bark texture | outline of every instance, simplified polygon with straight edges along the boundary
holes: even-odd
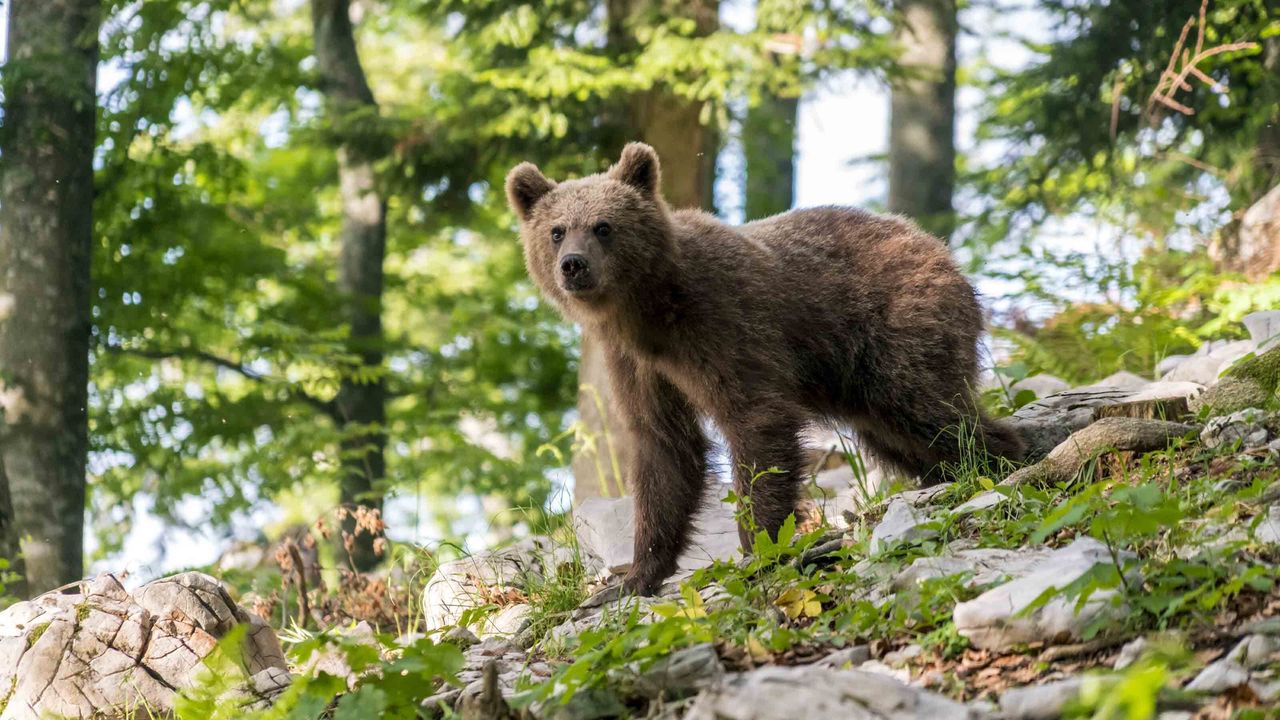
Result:
[[[1045,487],[1070,481],[1093,459],[1109,451],[1149,452],[1164,449],[1180,438],[1187,437],[1198,430],[1197,426],[1163,420],[1122,417],[1109,417],[1101,419],[1085,428],[1074,433],[1039,462],[1019,469],[1002,481],[1001,485],[1018,485],[1025,484]]]
[[[746,162],[745,220],[752,221],[790,210],[794,200],[794,151],[799,99],[770,96],[762,99],[761,103],[748,111],[743,130],[743,140]]]
[[[344,373],[332,415],[343,432],[341,447],[341,503],[353,512],[359,505],[381,511],[385,473],[385,386],[381,376],[383,357],[382,305],[386,232],[386,203],[377,186],[374,164],[377,142],[360,142],[359,126],[377,115],[377,105],[359,60],[347,0],[312,0],[315,52],[329,119],[337,141],[339,179],[343,213],[338,274],[343,316],[350,329],[348,350],[360,363]],[[355,538],[349,550],[350,561],[358,570],[368,570],[378,561],[374,546],[378,533],[357,529],[356,517],[349,512],[343,519],[343,531]]]
[[[901,63],[912,76],[895,84],[891,93],[891,115],[889,145],[889,211],[911,217],[927,230],[944,238],[949,236],[954,226],[952,199],[955,181],[955,142],[956,38],[958,29],[955,0],[902,0],[898,4],[901,16],[896,38],[903,49]]]
[[[25,577],[25,568],[20,555],[20,539],[16,525],[8,478],[5,471],[3,450],[0,446],[0,558],[8,562],[8,566],[0,571],[12,573],[17,576],[13,583],[5,583],[5,593],[25,598],[27,592],[27,585]],[[0,438],[3,437],[4,417],[0,412]]]
[[[701,122],[703,103],[677,97],[666,88],[657,86],[628,100],[621,113],[619,133],[626,141],[643,141],[655,148],[663,162],[662,193],[672,208],[712,208],[718,138],[714,130]],[[602,349],[584,336],[579,371],[579,414],[588,434],[595,439],[594,448],[577,454],[572,462],[575,479],[575,504],[602,495],[603,490],[630,492],[622,480],[635,453],[636,440],[624,424],[615,420],[615,401]],[[699,34],[711,34],[718,26],[718,1],[676,2],[672,0],[607,0],[608,43],[612,53],[628,53],[637,47],[634,29],[646,16],[659,11],[666,17],[693,17]]]
[[[101,11],[97,0],[18,0],[10,4],[3,127],[0,138],[3,172],[0,176],[0,410],[6,417],[0,432],[0,451],[8,478],[31,592],[39,592],[79,578],[82,572],[87,436],[87,394],[90,323],[90,279],[96,91],[97,37]]]

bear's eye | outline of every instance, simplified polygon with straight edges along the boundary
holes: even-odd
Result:
[[[608,222],[601,222],[596,224],[593,231],[598,238],[606,238],[612,233],[612,229]]]
[[[563,241],[565,234],[565,229],[561,227],[554,227],[551,232],[551,236],[554,243],[558,244]]]

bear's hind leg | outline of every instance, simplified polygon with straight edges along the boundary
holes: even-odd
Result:
[[[904,393],[889,394],[873,404],[871,416],[854,422],[862,443],[878,458],[906,473],[919,476],[924,484],[933,484],[968,471],[989,472],[997,469],[1001,458],[1013,461],[1021,460],[1023,452],[1022,439],[1009,427],[993,421],[976,403],[975,399],[961,395],[946,399],[936,397],[931,399]]]
[[[735,490],[740,497],[745,498],[750,508],[750,522],[739,521],[740,540],[744,551],[750,551],[755,533],[764,529],[773,539],[787,517],[795,511],[799,485],[806,479],[806,467],[799,437],[803,424],[800,414],[789,408],[766,405],[757,405],[742,410],[724,427],[733,465]]]

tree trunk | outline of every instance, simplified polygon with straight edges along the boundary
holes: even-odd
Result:
[[[794,204],[794,151],[799,98],[770,97],[763,98],[760,104],[749,109],[743,127],[743,141],[746,164],[745,219],[751,221],[787,211]]]
[[[719,141],[714,131],[701,123],[703,103],[676,97],[664,88],[655,87],[628,100],[618,131],[627,140],[639,140],[654,146],[662,165],[662,193],[674,208],[712,208],[715,164]],[[613,397],[601,351],[585,336],[580,354],[578,410],[586,432],[594,440],[591,451],[578,453],[573,460],[575,505],[591,497],[628,491],[620,478],[626,478],[626,467],[634,452],[634,441],[623,424],[615,420]],[[698,0],[688,3],[662,3],[658,0],[606,0],[608,43],[615,54],[636,48],[634,25],[656,9],[660,9],[664,17],[681,16],[695,18],[699,35],[716,30],[718,5],[714,0]],[[610,150],[620,153],[621,146]]]
[[[900,61],[911,77],[900,81],[892,88],[889,148],[889,211],[913,218],[929,231],[947,239],[954,228],[952,198],[955,181],[955,143],[956,40],[958,29],[955,0],[902,0],[897,4],[902,15],[896,38],[904,51]]]
[[[378,113],[376,103],[359,60],[347,0],[312,0],[315,51],[330,123],[335,132],[342,211],[338,281],[343,316],[349,326],[348,352],[359,359],[358,367],[345,369],[334,408],[334,419],[343,432],[341,444],[341,501],[344,509],[343,532],[354,539],[349,549],[349,560],[357,570],[368,570],[377,563],[376,543],[381,534],[380,526],[374,531],[365,523],[360,531],[355,514],[366,508],[382,511],[385,470],[385,388],[382,376],[383,353],[382,308],[386,230],[386,203],[377,188],[374,161],[378,153],[356,141],[354,129]]]
[[[3,583],[4,591],[0,595],[10,595],[24,598],[27,594],[27,584],[25,576],[25,568],[20,555],[19,533],[16,527],[8,477],[5,473],[3,443],[0,442],[0,559],[7,563],[0,570],[0,575],[12,573],[16,579],[10,583]],[[4,422],[3,414],[0,412],[0,441],[3,438]]]
[[[83,568],[83,536],[87,447],[87,395],[90,324],[90,254],[92,233],[93,167],[100,6],[97,0],[16,0],[10,4],[3,132],[0,141],[4,175],[0,178],[0,409],[6,417],[0,441],[31,592],[38,593],[81,578]]]

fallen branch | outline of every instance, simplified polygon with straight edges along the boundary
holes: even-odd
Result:
[[[1065,645],[1058,645],[1046,648],[1037,659],[1039,663],[1047,663],[1087,655],[1123,644],[1127,640],[1119,635],[1103,638],[1098,638],[1087,642]]]
[[[1045,486],[1068,482],[1073,479],[1086,464],[1098,456],[1111,451],[1146,452],[1165,449],[1175,440],[1188,436],[1197,430],[1197,426],[1161,420],[1112,417],[1102,419],[1076,432],[1053,449],[1045,459],[1036,464],[1019,469],[1006,478],[1001,484],[1012,486],[1026,484]]]

